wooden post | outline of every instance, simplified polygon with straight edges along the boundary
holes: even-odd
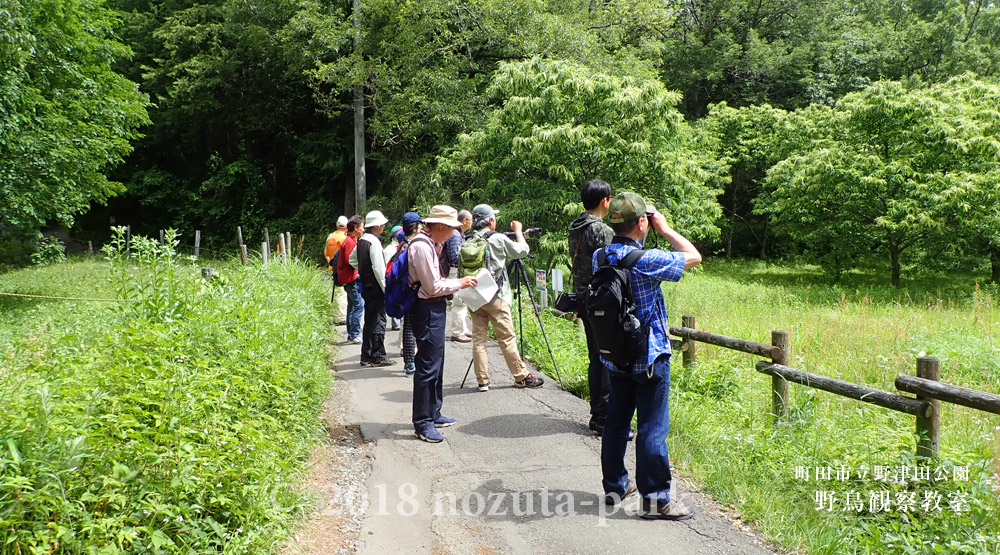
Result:
[[[128,225],[126,229],[126,250],[130,250],[131,238],[131,225]]]
[[[237,227],[239,245],[242,246],[245,244],[244,241],[241,226]]]
[[[688,338],[684,338],[682,342],[682,358],[684,367],[692,367],[696,362],[696,342]],[[682,327],[693,329],[696,329],[695,315],[684,315],[682,318]]]
[[[210,267],[204,267],[206,268],[202,268],[201,273],[202,273],[202,277],[208,281],[211,281],[213,276],[214,269]]]
[[[772,408],[775,420],[779,420],[788,416],[789,384],[782,376],[772,375]],[[790,353],[789,333],[786,331],[774,330],[772,333],[772,345],[778,348],[772,352],[772,363],[788,366]]]
[[[160,229],[162,230],[159,230],[159,241],[160,245],[163,245],[164,241],[164,230]]]
[[[195,233],[195,237],[194,254],[195,258],[198,258],[200,254],[200,247],[201,231],[196,229]]]
[[[241,254],[242,258],[242,262],[244,266],[247,266],[248,262],[248,254],[247,247],[245,244],[241,245],[240,246]]]
[[[265,238],[265,242],[268,246],[269,249],[270,241],[269,236],[269,232],[267,227],[264,228]]]
[[[94,254],[93,245],[92,241],[88,241],[88,253],[89,255],[93,255]]]
[[[269,252],[269,246],[266,241],[262,243],[262,266],[265,270],[268,266]]]
[[[940,443],[939,437],[940,427],[940,401],[929,397],[918,395],[917,399],[927,401],[930,405],[929,415],[917,416],[916,421],[917,444],[916,453],[917,457],[938,458]],[[933,381],[939,381],[940,376],[939,361],[934,357],[918,357],[917,362],[917,377]]]
[[[286,231],[285,236],[285,256],[286,262],[291,255],[292,244],[291,233]]]

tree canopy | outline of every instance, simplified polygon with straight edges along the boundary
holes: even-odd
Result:
[[[438,180],[447,187],[461,192],[468,205],[502,198],[511,218],[563,229],[579,212],[579,186],[588,179],[600,178],[614,184],[615,189],[636,191],[660,208],[675,227],[698,238],[718,236],[715,220],[720,211],[714,197],[719,193],[713,157],[702,155],[692,130],[675,107],[680,95],[667,91],[658,80],[607,75],[575,63],[537,59],[504,63],[495,73],[487,94],[500,105],[480,129],[459,137],[456,147],[438,161]]]
[[[105,173],[133,150],[130,141],[139,138],[138,128],[149,121],[145,109],[147,98],[136,85],[112,69],[115,64],[130,57],[130,49],[114,38],[112,31],[117,22],[116,15],[99,0],[8,0],[0,11],[0,128],[0,228],[7,226],[24,231],[34,230],[49,221],[71,224],[75,215],[87,209],[91,202],[102,202],[125,190],[121,184],[108,179]]]

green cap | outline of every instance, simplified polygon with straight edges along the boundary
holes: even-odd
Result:
[[[609,207],[609,221],[612,223],[622,223],[636,220],[643,214],[651,211],[642,197],[637,194],[629,192],[623,192],[614,196],[610,202]]]

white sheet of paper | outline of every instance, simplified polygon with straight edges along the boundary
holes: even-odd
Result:
[[[493,299],[498,290],[497,284],[488,270],[484,267],[476,277],[478,281],[477,286],[460,290],[455,295],[462,300],[468,305],[469,309],[475,311]]]

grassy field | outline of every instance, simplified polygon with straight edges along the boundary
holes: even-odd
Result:
[[[912,417],[792,383],[789,419],[774,426],[770,414],[770,377],[754,371],[755,357],[699,343],[698,362],[694,369],[682,368],[679,354],[672,371],[670,450],[673,461],[725,504],[730,504],[771,539],[787,548],[816,554],[865,553],[1000,553],[1000,530],[995,473],[1000,417],[944,403],[941,430],[941,461],[929,463],[930,480],[906,480],[900,472],[915,472],[915,423]],[[996,286],[983,287],[967,276],[928,279],[896,290],[861,272],[847,276],[843,284],[831,285],[817,267],[711,260],[676,284],[664,285],[671,325],[679,325],[681,314],[695,314],[699,329],[769,344],[771,330],[789,330],[792,344],[791,366],[891,392],[896,374],[915,374],[915,358],[923,353],[941,359],[941,381],[991,392],[1000,392],[1000,308]],[[546,314],[544,321],[569,389],[586,395],[586,346],[575,324]],[[551,374],[551,364],[533,318],[524,320],[528,355]]]
[[[276,551],[306,502],[295,486],[312,442],[323,430],[319,412],[329,391],[328,345],[331,333],[328,285],[316,270],[300,264],[243,267],[227,263],[213,263],[218,276],[210,283],[200,278],[200,265],[177,257],[166,249],[134,237],[131,257],[121,252],[110,264],[99,257],[0,274],[0,291],[9,293],[137,300],[133,303],[39,299],[0,296],[0,553],[266,553]]]

